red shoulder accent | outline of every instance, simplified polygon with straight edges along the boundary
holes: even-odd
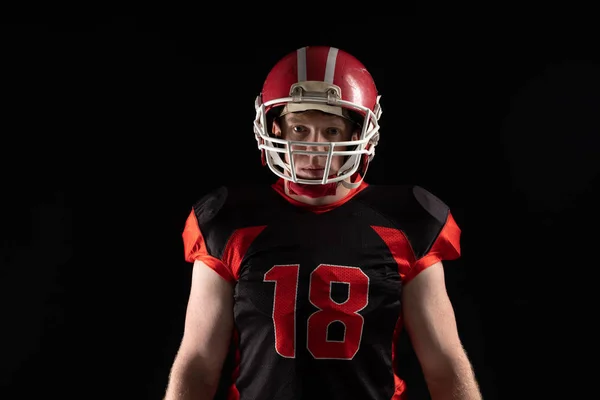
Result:
[[[461,230],[456,223],[451,213],[449,212],[446,222],[442,230],[435,241],[430,250],[427,254],[415,262],[407,279],[411,279],[423,270],[439,261],[446,260],[453,260],[459,258],[461,254],[460,242]]]
[[[452,213],[448,213],[448,218],[443,228],[428,253],[420,259],[416,260],[410,243],[406,237],[399,229],[375,226],[371,226],[386,244],[391,254],[398,266],[398,271],[403,282],[407,282],[414,278],[421,271],[441,260],[452,260],[460,257],[460,237],[461,231],[451,214]]]
[[[378,226],[371,226],[386,244],[394,260],[398,266],[398,271],[403,282],[409,273],[415,261],[414,253],[408,240],[403,232],[395,228],[382,227]]]
[[[200,260],[216,272],[222,277],[229,282],[234,282],[234,277],[227,265],[217,258],[209,254],[208,250],[205,243],[204,238],[199,228],[198,222],[194,210],[192,209],[186,221],[184,229],[182,234],[184,250],[184,257],[185,261],[192,263],[196,260]]]
[[[242,228],[237,230],[232,234],[227,243],[223,252],[222,258],[225,263],[229,265],[232,276],[236,281],[239,277],[239,270],[243,259],[248,249],[257,236],[261,233],[266,226],[251,226],[253,227]]]

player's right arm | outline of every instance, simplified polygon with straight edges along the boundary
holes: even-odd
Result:
[[[213,399],[219,382],[221,370],[229,347],[233,326],[233,286],[202,261],[196,259],[193,268],[191,287],[186,313],[183,337],[170,372],[168,384],[164,400],[198,400]]]

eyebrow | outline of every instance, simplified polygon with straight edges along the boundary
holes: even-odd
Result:
[[[288,116],[287,119],[288,121],[292,122],[304,122],[307,118],[303,116],[300,116],[292,114],[293,115]]]

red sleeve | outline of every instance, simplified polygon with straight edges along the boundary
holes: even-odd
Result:
[[[201,261],[216,272],[227,281],[231,283],[235,281],[234,277],[229,267],[219,259],[210,254],[206,246],[204,238],[200,230],[197,218],[194,210],[192,209],[186,221],[182,235],[184,248],[184,257],[186,261],[192,263],[196,260]]]
[[[436,263],[443,260],[453,260],[459,258],[461,254],[460,243],[461,230],[456,223],[450,211],[448,217],[441,231],[428,253],[413,263],[405,278],[405,282],[408,282],[422,271]]]

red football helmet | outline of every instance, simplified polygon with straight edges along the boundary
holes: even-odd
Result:
[[[254,132],[263,161],[276,175],[292,182],[303,184],[324,184],[343,181],[357,173],[364,179],[368,163],[372,160],[379,136],[379,128],[378,121],[382,112],[379,102],[380,98],[372,77],[363,64],[349,53],[333,47],[323,46],[301,47],[281,59],[270,71],[263,85],[262,93],[255,99],[256,117],[254,123]],[[287,112],[294,112],[314,109],[346,117],[350,115],[358,116],[361,133],[357,140],[326,143],[327,151],[295,150],[299,146],[306,149],[317,144],[310,142],[290,141],[275,137],[269,133],[269,124],[273,116],[269,113],[275,110],[279,113],[284,106]],[[297,177],[293,167],[280,155],[288,153],[288,159],[292,160],[295,153],[327,156],[326,169],[322,179],[302,179]],[[347,160],[335,176],[330,176],[329,167],[333,156],[346,156]],[[360,180],[352,179],[351,187],[359,186]],[[339,147],[348,147],[343,152]]]

